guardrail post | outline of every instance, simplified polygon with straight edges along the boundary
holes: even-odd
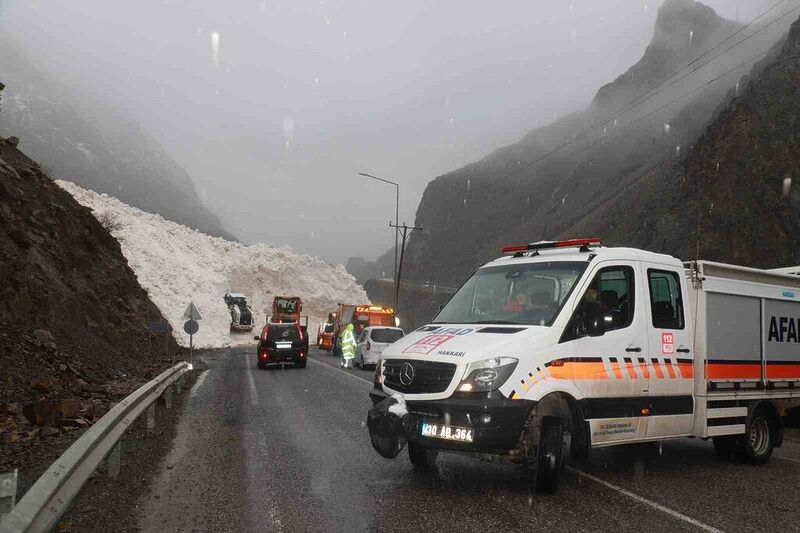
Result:
[[[175,385],[176,395],[180,395],[182,391],[182,384],[180,376],[179,378],[175,380]]]
[[[146,417],[146,427],[149,433],[154,430],[156,422],[155,417],[155,402],[147,408]]]
[[[164,389],[163,395],[167,409],[171,409],[172,407],[172,387],[168,387]]]
[[[15,505],[17,486],[18,471],[16,468],[13,472],[0,474],[0,521],[2,521],[6,514],[10,513]]]
[[[117,441],[109,454],[108,459],[108,476],[112,479],[116,479],[119,475],[121,467],[121,441]]]

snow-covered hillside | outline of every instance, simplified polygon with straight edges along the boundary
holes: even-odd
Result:
[[[103,217],[116,223],[112,233],[120,242],[123,253],[144,288],[172,325],[178,342],[188,346],[188,336],[183,332],[182,315],[189,301],[193,301],[202,315],[199,332],[194,338],[195,345],[201,347],[218,347],[242,343],[253,343],[252,334],[229,333],[230,315],[222,297],[228,291],[245,293],[256,317],[256,335],[264,322],[276,294],[299,296],[303,299],[303,314],[309,314],[309,332],[314,342],[318,325],[339,302],[364,303],[369,301],[363,289],[341,265],[333,266],[315,257],[300,255],[285,247],[278,248],[262,244],[249,246],[210,236],[130,206],[108,195],[95,193],[65,180],[57,182],[80,203],[92,209],[96,217]]]

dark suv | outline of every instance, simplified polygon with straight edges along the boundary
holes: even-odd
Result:
[[[280,365],[291,364],[298,368],[305,368],[307,360],[309,343],[307,336],[299,324],[295,323],[269,323],[265,325],[260,336],[253,337],[259,341],[257,351],[257,363],[259,368],[265,368],[270,365]]]

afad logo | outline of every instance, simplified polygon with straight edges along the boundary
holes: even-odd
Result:
[[[425,336],[404,350],[403,353],[409,353],[428,354],[455,337],[470,334],[475,330],[468,328],[443,328]]]

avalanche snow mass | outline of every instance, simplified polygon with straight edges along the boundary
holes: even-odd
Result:
[[[296,254],[289,248],[258,244],[249,246],[208,235],[128,205],[113,197],[85,189],[73,183],[60,180],[56,182],[110,228],[113,236],[119,240],[123,253],[142,286],[170,323],[177,341],[188,347],[189,337],[184,333],[182,315],[189,302],[193,301],[202,315],[199,332],[193,338],[195,346],[208,348],[253,343],[253,335],[259,333],[269,313],[274,295],[300,296],[303,300],[303,314],[309,317],[309,333],[313,343],[319,323],[340,303],[369,303],[368,297],[363,289],[342,265],[334,266],[314,257]],[[230,313],[222,297],[228,291],[245,293],[256,318],[256,327],[252,333],[229,333]]]

